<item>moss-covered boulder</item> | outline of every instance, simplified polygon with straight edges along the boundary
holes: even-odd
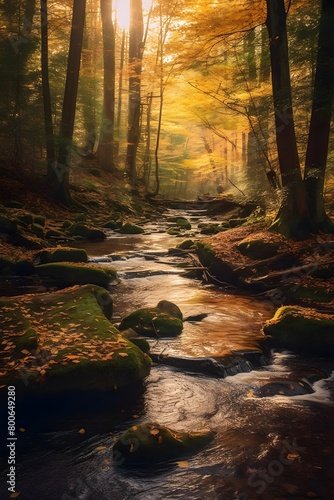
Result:
[[[188,219],[181,217],[176,220],[176,226],[180,227],[181,229],[190,230],[192,226]]]
[[[107,287],[110,281],[117,279],[116,270],[104,267],[86,264],[82,264],[62,262],[54,262],[56,263],[43,264],[36,267],[36,273],[43,278],[50,278],[60,285],[67,286],[78,284],[89,284],[89,283]]]
[[[39,224],[34,222],[31,226],[30,228],[31,232],[37,236],[39,238],[43,238],[45,235],[44,227]]]
[[[73,224],[67,228],[67,232],[72,236],[81,236],[81,237],[89,240],[93,240],[100,241],[105,239],[106,235],[102,230],[90,227],[87,226],[81,223],[77,223]]]
[[[16,233],[18,228],[17,223],[13,218],[5,216],[6,215],[0,215],[0,233],[10,234],[11,235]]]
[[[201,228],[200,233],[206,235],[212,235],[217,234],[223,230],[219,224],[207,224]]]
[[[156,307],[162,312],[166,313],[181,320],[182,322],[183,318],[183,315],[179,307],[175,304],[169,301],[165,300],[160,300]]]
[[[178,245],[175,247],[180,249],[187,250],[193,248],[194,248],[194,241],[190,239],[187,239],[178,244]]]
[[[180,234],[181,228],[177,227],[172,227],[167,230],[167,234],[171,235],[172,236],[178,236]]]
[[[242,254],[252,259],[266,259],[274,256],[278,254],[280,248],[280,244],[276,242],[272,242],[264,241],[258,238],[254,238],[248,237],[241,241],[237,246],[237,247]]]
[[[272,344],[276,346],[302,351],[319,352],[326,355],[334,353],[334,314],[321,314],[314,309],[295,306],[285,306],[278,309],[276,313],[272,319],[266,322],[264,329],[264,333],[269,336]]]
[[[88,263],[88,256],[86,250],[82,249],[73,248],[67,247],[57,247],[50,249],[44,250],[40,252],[36,255],[36,259],[40,264],[44,264],[58,262],[67,262]]]
[[[1,347],[0,352],[1,369],[0,374],[0,386],[16,385],[17,392],[24,394],[62,394],[70,392],[86,392],[117,389],[139,381],[149,374],[151,362],[148,356],[120,334],[107,318],[103,311],[109,311],[113,301],[104,289],[93,285],[85,285],[49,293],[37,294],[0,299],[0,321],[2,326],[0,336]]]
[[[123,234],[140,234],[144,233],[144,229],[136,225],[129,223],[124,223],[120,229],[120,232]]]
[[[15,216],[18,221],[26,226],[33,224],[34,220],[33,215],[29,213],[21,213]]]
[[[60,231],[53,229],[49,229],[51,230],[46,231],[45,237],[48,239],[53,239],[51,238],[58,239],[64,239],[65,237],[65,235]]]
[[[122,336],[129,340],[138,347],[145,353],[149,353],[150,349],[150,346],[146,339],[143,338],[138,335],[135,331],[131,329],[129,329],[121,331]]]
[[[17,232],[9,237],[8,242],[12,245],[27,248],[31,250],[36,250],[41,249],[45,246],[37,237],[35,238],[31,236],[24,235]]]
[[[161,302],[155,308],[145,308],[139,309],[131,313],[122,320],[119,327],[120,330],[126,330],[130,328],[141,335],[152,337],[173,337],[179,335],[182,331],[183,327],[182,314],[177,306],[167,301],[161,301],[170,304],[169,311],[161,307]]]
[[[113,460],[115,465],[135,465],[143,466],[173,460],[189,456],[199,451],[211,442],[214,436],[213,432],[209,430],[182,432],[173,430],[155,423],[146,423],[137,426],[135,425],[126,431],[116,442],[113,447]]]
[[[238,227],[247,222],[247,218],[231,218],[233,219],[229,219],[229,227],[233,228]]]
[[[123,224],[122,221],[118,221],[110,220],[103,224],[103,227],[114,230],[117,229],[121,229]]]
[[[39,215],[35,215],[33,218],[33,223],[43,227],[44,229],[46,222],[46,217],[44,216]]]

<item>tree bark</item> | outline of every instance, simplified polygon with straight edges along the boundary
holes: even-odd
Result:
[[[289,63],[287,31],[286,24],[286,14],[284,0],[267,0],[267,16],[266,23],[269,35],[272,82],[275,116],[275,126],[278,157],[283,189],[283,198],[279,212],[271,228],[289,237],[303,238],[312,228],[308,208],[306,190],[302,178],[296,140],[293,112]]]
[[[308,197],[310,213],[316,224],[319,230],[333,230],[333,223],[328,217],[325,211],[323,195],[328,151],[333,102],[334,90],[334,43],[333,34],[334,12],[334,4],[333,0],[322,0],[318,45],[316,70],[313,93],[312,109],[307,147],[304,178]]]
[[[52,112],[51,98],[49,78],[48,36],[48,9],[47,0],[41,0],[41,59],[42,81],[43,104],[44,112],[44,122],[46,146],[47,164],[47,179],[51,182],[54,176],[55,148],[53,127]]]
[[[55,170],[56,177],[55,188],[55,195],[57,199],[66,205],[74,204],[70,192],[69,181],[70,159],[72,148],[72,141],[73,137],[77,95],[79,77],[84,25],[86,4],[86,0],[74,0],[70,41],[67,70],[62,112],[62,116],[60,130],[60,139],[58,161]]]
[[[130,0],[130,7],[129,62],[130,67],[129,90],[128,130],[126,164],[126,170],[130,180],[135,183],[137,177],[136,168],[136,157],[140,136],[141,93],[141,78],[143,50],[143,23],[142,0]]]
[[[103,119],[101,128],[98,155],[101,165],[104,170],[111,171],[114,169],[114,142],[115,106],[115,36],[112,18],[112,0],[101,0],[100,4],[101,8],[103,43],[104,75]]]

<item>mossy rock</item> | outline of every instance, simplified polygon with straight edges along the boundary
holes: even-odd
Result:
[[[267,321],[264,327],[264,334],[271,336],[271,343],[276,346],[302,351],[319,352],[325,355],[334,354],[334,315],[328,314],[321,314],[314,309],[297,306],[284,306],[279,308],[274,316],[271,320]]]
[[[106,234],[102,231],[98,229],[86,226],[86,225],[79,223],[75,223],[70,226],[67,231],[70,235],[75,236],[79,236],[89,240],[95,240],[100,241],[105,239],[106,238]]]
[[[135,331],[131,329],[129,329],[121,331],[122,336],[133,343],[134,344],[143,351],[143,352],[148,354],[150,350],[150,346],[146,339],[143,338],[138,335]]]
[[[187,250],[193,248],[194,246],[194,241],[190,239],[187,239],[177,245],[176,248]]]
[[[144,229],[136,225],[129,223],[124,223],[120,229],[120,232],[123,234],[142,234],[144,233]]]
[[[246,223],[248,219],[246,218],[238,218],[234,219],[229,219],[229,227],[232,228],[238,227]]]
[[[45,236],[44,227],[40,225],[39,224],[34,222],[31,226],[30,228],[31,232],[35,234],[38,238],[42,238]]]
[[[178,218],[176,221],[176,226],[180,227],[181,229],[190,230],[192,226],[188,219],[181,217],[183,218]]]
[[[16,219],[21,223],[22,223],[27,226],[33,224],[34,220],[32,215],[29,213],[23,213],[25,214],[20,214],[16,215]]]
[[[183,318],[183,315],[179,307],[175,304],[169,301],[165,300],[160,300],[156,307],[161,311],[177,318],[181,320],[182,322]]]
[[[84,285],[48,293],[0,299],[0,320],[2,327],[0,335],[1,344],[0,355],[1,366],[0,385],[16,385],[17,391],[26,394],[62,394],[70,392],[86,392],[117,389],[140,381],[150,373],[151,359],[131,342],[124,338],[105,316],[102,309],[106,310],[112,302],[111,298],[104,289],[94,285]]]
[[[54,262],[56,263],[43,264],[36,267],[36,273],[43,278],[50,278],[60,285],[65,286],[80,284],[89,284],[89,283],[102,286],[107,287],[110,281],[117,279],[117,275],[115,270],[106,268],[101,266],[96,266],[73,263]]]
[[[17,233],[9,237],[8,241],[11,245],[18,246],[34,250],[42,249],[45,245],[42,244],[39,240],[34,238],[17,232]]]
[[[183,327],[183,323],[181,319],[161,310],[157,307],[153,308],[145,308],[139,309],[131,313],[122,320],[119,327],[120,330],[126,330],[130,328],[139,334],[150,337],[173,337],[179,335],[182,331]]]
[[[38,224],[40,226],[45,227],[46,221],[46,217],[39,215],[33,217],[33,222],[34,224]]]
[[[52,229],[51,229],[46,232],[45,236],[47,239],[56,238],[58,239],[65,238],[64,234],[60,231]]]
[[[333,289],[329,289],[325,286],[313,285],[300,285],[297,287],[293,287],[287,285],[283,289],[285,296],[299,303],[302,301],[306,306],[308,302],[309,303],[329,303],[333,300],[334,296]]]
[[[276,242],[266,242],[260,239],[246,238],[240,242],[237,247],[242,254],[252,259],[256,259],[257,260],[261,259],[265,259],[276,256],[280,249],[280,244]]]
[[[12,235],[16,233],[18,229],[17,222],[13,219],[9,217],[2,215],[0,215],[0,233],[3,233]]]
[[[89,258],[85,249],[81,249],[65,247],[56,247],[58,248],[44,250],[36,255],[36,260],[41,264],[53,263],[58,262],[66,262],[87,263]]]
[[[218,224],[208,224],[201,228],[201,229],[200,233],[206,235],[211,235],[218,234],[222,230]]]
[[[121,221],[117,221],[111,220],[103,224],[103,227],[114,230],[117,229],[121,229],[123,224]]]
[[[171,235],[172,236],[178,236],[180,234],[181,228],[170,228],[167,230],[167,234]]]
[[[176,431],[164,426],[154,423],[147,423],[133,426],[123,433],[113,446],[113,461],[115,465],[148,465],[177,459],[189,456],[201,450],[212,441],[214,434],[212,431],[208,430],[185,432]]]

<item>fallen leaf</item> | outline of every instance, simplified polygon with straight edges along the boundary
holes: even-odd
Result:
[[[187,461],[178,461],[177,464],[180,468],[187,468],[189,466],[189,462]]]
[[[96,446],[95,451],[99,451],[103,450],[107,448],[107,446],[104,446],[102,445],[97,447]]]
[[[294,460],[300,457],[299,456],[298,454],[288,454],[287,456],[288,460]]]
[[[119,354],[118,352],[119,356],[124,357],[128,357],[128,354],[123,352],[120,352]]]
[[[10,498],[17,498],[20,494],[20,492],[13,492],[15,493],[11,493],[9,497]]]
[[[81,434],[82,434],[82,435],[86,433],[85,429],[83,428],[82,428],[77,432]]]
[[[153,428],[152,430],[151,428],[150,434],[153,435],[157,435],[161,432],[157,429]]]

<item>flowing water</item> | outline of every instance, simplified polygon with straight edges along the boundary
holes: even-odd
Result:
[[[32,419],[28,408],[21,412],[18,426],[27,429],[19,437],[19,467],[17,471],[17,482],[21,500],[85,500],[234,499],[334,499],[334,387],[331,360],[300,356],[290,352],[272,351],[268,366],[224,378],[217,378],[178,370],[165,366],[154,366],[142,389],[116,401],[104,397],[87,398],[87,402],[53,400],[46,419],[41,403],[36,401]],[[147,226],[145,235],[125,236],[112,234],[102,243],[84,244],[93,261],[117,268],[122,283],[111,288],[115,310],[113,321],[117,324],[124,315],[139,307],[154,306],[161,300],[169,300],[181,307],[184,317],[207,314],[203,321],[186,321],[181,335],[175,339],[150,339],[152,352],[189,357],[218,356],[229,350],[257,349],[259,333],[264,322],[273,315],[274,309],[271,303],[231,294],[185,276],[184,259],[167,253],[179,240],[166,234],[164,224]],[[216,433],[212,443],[199,453],[181,461],[161,464],[154,467],[128,470],[113,465],[111,450],[114,438],[130,426],[142,422],[155,422],[179,430],[196,430],[209,428]],[[260,387],[271,382],[284,381],[291,385],[306,379],[313,383],[313,393],[286,397],[279,389],[274,396],[261,397]],[[194,224],[205,219],[204,214],[188,214]],[[77,432],[84,427],[85,434]]]

